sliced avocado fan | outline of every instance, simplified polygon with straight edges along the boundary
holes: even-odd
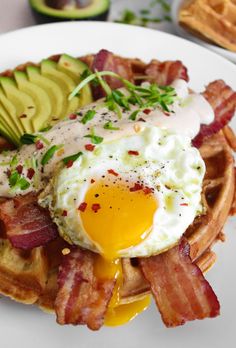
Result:
[[[37,67],[34,65],[26,67],[25,71],[14,71],[11,77],[0,76],[0,134],[17,146],[20,146],[20,137],[25,133],[34,133],[46,127],[53,125],[71,113],[75,112],[81,107],[92,102],[92,96],[90,88],[88,85],[84,87],[81,94],[69,101],[68,96],[74,89],[81,80],[81,74],[88,68],[86,64],[77,59],[63,53],[58,62],[48,59],[43,60]]]

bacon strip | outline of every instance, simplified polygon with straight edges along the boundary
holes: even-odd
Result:
[[[58,282],[59,289],[55,303],[55,309],[57,316],[57,322],[62,325],[65,324],[82,324],[82,325],[86,324],[91,330],[98,330],[103,324],[106,311],[110,300],[112,296],[113,289],[115,285],[115,279],[97,279],[94,273],[94,268],[95,254],[87,250],[83,250],[79,248],[74,248],[69,254],[63,257],[62,263],[59,269]]]
[[[149,76],[150,77],[152,82],[156,82],[158,85],[162,85],[162,86],[171,84],[175,79],[182,79],[186,81],[190,80],[189,79],[187,71],[187,69],[183,64],[181,61],[168,61],[160,62],[157,60],[152,60],[147,66],[145,70],[145,75]]]
[[[160,255],[140,259],[141,268],[145,277],[150,284],[151,289],[162,317],[163,321],[167,327],[172,327],[182,325],[187,321],[209,317],[214,317],[219,315],[220,306],[217,298],[211,287],[203,275],[200,269],[191,261],[190,254],[190,247],[186,239],[182,239],[179,245]]]
[[[112,71],[118,74],[128,80],[133,82],[133,74],[130,61],[120,57],[115,56],[114,54],[104,49],[102,49],[95,55],[92,66],[92,70],[103,71]],[[103,77],[112,89],[116,89],[122,87],[123,85],[121,81],[117,79],[112,77],[107,76]],[[106,95],[104,91],[101,86],[94,86],[93,89],[93,95],[95,100],[103,97]]]
[[[48,211],[40,207],[37,203],[37,196],[33,194],[29,194],[24,196],[19,196],[6,201],[0,205],[0,219],[4,222],[7,236],[11,243],[14,247],[26,250],[36,247],[44,245],[58,236],[57,227],[53,222]]]
[[[213,109],[215,114],[215,118],[213,122],[209,125],[201,125],[200,133],[195,137],[192,142],[195,147],[200,147],[204,139],[205,138],[210,136],[218,132],[231,120],[235,113],[236,107],[236,92],[231,89],[223,80],[216,80],[208,85],[203,93],[203,95],[208,101],[211,105]]]

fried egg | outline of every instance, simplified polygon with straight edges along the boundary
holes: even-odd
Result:
[[[98,253],[108,260],[112,260],[122,257],[135,257],[148,256],[160,253],[176,244],[187,228],[201,210],[201,195],[202,183],[205,171],[205,166],[198,150],[191,146],[190,138],[162,128],[146,126],[139,132],[97,145],[93,152],[88,151],[78,158],[70,168],[64,167],[59,168],[51,183],[49,192],[41,197],[40,204],[49,208],[52,216],[59,229],[61,236],[69,242],[91,250]]]

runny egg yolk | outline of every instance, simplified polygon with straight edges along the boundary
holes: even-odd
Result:
[[[142,242],[150,233],[152,228],[154,215],[158,207],[157,200],[151,192],[148,192],[139,185],[117,182],[110,182],[107,180],[102,180],[92,184],[85,195],[85,200],[87,207],[85,211],[80,213],[83,226],[90,239],[99,247],[100,253],[104,258],[112,260],[118,257],[120,250],[135,246]]]
[[[136,245],[143,241],[148,235],[152,229],[154,215],[158,207],[157,201],[153,194],[148,190],[143,189],[141,185],[137,186],[119,182],[110,182],[106,180],[102,180],[92,184],[87,192],[85,197],[86,209],[80,214],[84,229],[93,242],[98,246],[101,251],[96,257],[94,265],[94,273],[97,278],[102,279],[116,279],[116,283],[111,300],[109,304],[105,320],[106,326],[115,326],[123,324],[131,320],[138,314],[148,307],[150,300],[150,295],[131,303],[123,304],[120,301],[120,290],[123,281],[121,261],[119,258],[119,251]]]
[[[144,297],[133,302],[127,303],[121,303],[120,293],[119,291],[122,285],[122,270],[121,259],[109,260],[105,259],[97,253],[95,260],[94,267],[94,275],[99,279],[115,279],[116,282],[112,297],[109,304],[106,314],[104,322],[105,326],[115,326],[122,325],[128,322],[136,317],[140,313],[146,309],[150,304],[150,295],[144,295]]]

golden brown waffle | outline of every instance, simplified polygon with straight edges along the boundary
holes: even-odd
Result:
[[[203,199],[206,209],[205,215],[198,217],[185,233],[191,245],[191,253],[192,257],[204,272],[210,268],[214,263],[216,259],[215,253],[211,250],[211,246],[219,239],[223,240],[222,228],[230,212],[236,213],[236,199],[234,198],[235,184],[234,164],[232,150],[236,150],[236,139],[229,127],[225,127],[223,131],[206,140],[200,150],[203,158],[206,164],[206,174],[203,186]],[[29,304],[35,303],[45,310],[52,311],[54,306],[54,302],[57,292],[57,279],[58,267],[61,261],[62,251],[65,246],[65,242],[60,238],[44,247],[40,247],[28,252],[24,252],[14,249],[4,237],[4,232],[3,227],[0,223],[0,292],[4,295],[8,296],[17,301]],[[137,266],[137,260],[133,259],[123,259],[123,285],[121,289],[121,301],[124,303],[130,302],[143,296],[149,291],[149,287],[142,274]],[[135,74],[134,78],[138,80],[144,75],[146,66],[143,62],[137,59],[131,59],[130,63]],[[0,137],[0,150],[9,146],[4,139]],[[81,58],[87,63],[93,59],[91,55]],[[27,65],[22,65],[17,68],[23,71]],[[58,60],[59,56],[50,57],[50,59]],[[12,71],[8,71],[3,74],[11,75]]]
[[[229,146],[223,132],[221,132],[206,140],[200,150],[207,168],[203,186],[203,202],[205,203],[206,211],[205,215],[196,218],[194,222],[185,233],[191,245],[191,254],[203,271],[206,271],[215,261],[216,257],[213,251],[210,250],[212,244],[216,241],[229,214],[233,199],[235,182],[234,165],[232,150]],[[53,310],[53,305],[57,290],[57,286],[56,282],[58,266],[60,262],[62,254],[61,252],[64,247],[64,242],[60,239],[51,243],[46,247],[39,247],[30,252],[23,252],[12,248],[9,242],[2,236],[0,247],[0,293],[9,296],[17,301],[28,303],[33,303],[37,302],[40,307],[49,310]],[[140,271],[136,264],[136,260],[123,259],[123,268],[124,282],[121,291],[122,302],[129,302],[142,296],[148,292],[149,288]],[[223,131],[229,133],[229,129]]]
[[[207,168],[203,186],[203,201],[207,210],[204,215],[197,217],[193,223],[185,233],[191,245],[191,254],[193,258],[204,272],[210,268],[214,263],[216,259],[216,255],[211,249],[212,244],[219,239],[223,239],[221,231],[224,224],[229,214],[233,199],[235,183],[234,166],[232,152],[222,131],[205,141],[200,150]],[[36,248],[31,252],[25,253],[12,248],[6,240],[2,239],[0,251],[1,255],[0,260],[0,293],[9,296],[18,301],[26,303],[32,303],[36,302],[42,308],[46,310],[53,310],[54,301],[57,291],[57,283],[56,283],[58,267],[62,256],[62,250],[65,246],[63,240],[59,239],[51,243],[45,247]],[[122,303],[126,303],[135,300],[143,296],[149,291],[149,287],[147,283],[144,279],[138,267],[136,259],[123,259],[123,272],[124,280],[121,292]]]
[[[187,29],[196,34],[206,38],[215,43],[231,51],[236,51],[236,0],[186,0],[184,3],[179,12],[179,23]]]

